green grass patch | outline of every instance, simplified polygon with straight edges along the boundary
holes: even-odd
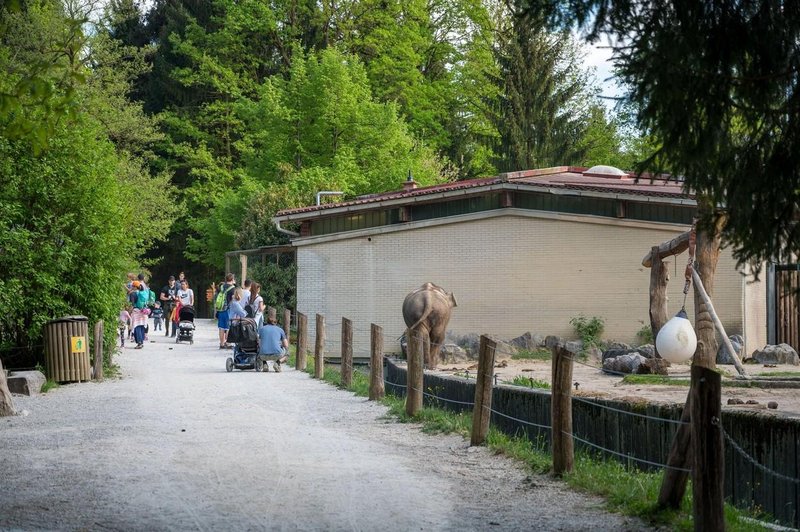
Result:
[[[643,374],[630,374],[624,376],[622,382],[624,384],[640,384],[661,385],[684,386],[690,386],[690,380],[683,378],[673,378],[661,375]]]
[[[762,377],[781,377],[800,378],[800,372],[796,371],[779,371],[777,372],[764,372],[755,374],[755,376]]]
[[[552,388],[550,382],[540,379],[518,375],[513,380],[509,381],[504,381],[502,383],[531,388],[548,389]]]
[[[519,351],[511,357],[514,360],[531,360],[550,361],[552,358],[552,354],[550,349],[544,348],[539,348],[533,351],[527,350],[521,350]]]
[[[57,382],[48,379],[42,386],[40,391],[42,392],[40,393],[46,393],[51,390],[60,386]]]

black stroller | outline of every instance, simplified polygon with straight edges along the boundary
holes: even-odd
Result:
[[[235,344],[234,349],[233,356],[226,359],[226,371],[231,372],[235,369],[243,370],[250,369],[254,369],[260,373],[263,368],[263,362],[258,355],[258,333],[255,320],[250,318],[245,318],[237,320],[232,320],[228,334],[228,341]]]
[[[176,337],[176,343],[180,343],[182,341],[187,341],[191,344],[193,344],[193,335],[195,328],[194,322],[195,312],[193,306],[187,305],[181,307],[179,313],[178,331]]]

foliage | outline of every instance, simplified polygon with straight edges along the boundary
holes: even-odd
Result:
[[[535,17],[542,15],[566,28],[579,24],[593,41],[604,34],[617,44],[612,51],[617,73],[628,87],[626,99],[637,105],[636,121],[640,128],[663,139],[659,149],[639,167],[658,170],[661,162],[667,162],[697,196],[723,208],[705,213],[703,223],[710,226],[711,219],[721,217],[727,222],[722,230],[723,242],[730,244],[739,263],[750,262],[759,271],[764,261],[795,256],[800,247],[800,175],[800,115],[797,111],[800,59],[797,43],[800,32],[800,9],[792,2],[719,0],[712,2],[609,2],[605,0],[578,0],[566,3],[549,0],[528,0],[528,14]]]
[[[653,333],[652,327],[648,324],[644,324],[636,333],[636,337],[640,345],[647,344],[653,344],[655,340]]]
[[[52,389],[57,388],[60,386],[57,382],[48,379],[42,385],[40,392],[42,393],[46,393]]]
[[[583,342],[584,349],[591,347],[598,347],[600,344],[600,338],[604,330],[604,319],[599,317],[594,317],[588,318],[582,315],[570,319],[570,323],[573,327]]]
[[[530,377],[528,377],[521,375],[513,377],[515,378],[511,381],[504,381],[504,383],[531,388],[550,389],[552,385],[547,381]]]
[[[289,260],[291,256],[285,255],[277,262],[266,262],[249,266],[248,274],[251,279],[260,283],[262,287],[260,292],[266,305],[275,307],[276,309],[285,308],[296,309],[296,295],[295,291],[297,267],[295,263]]]

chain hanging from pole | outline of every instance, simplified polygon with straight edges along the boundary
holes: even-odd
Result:
[[[689,258],[685,270],[685,283],[683,291],[684,296],[682,308],[681,310],[685,312],[685,306],[688,292],[691,286],[692,280],[692,270],[694,266],[696,243],[696,220],[694,220],[691,229],[689,239],[688,252]]]

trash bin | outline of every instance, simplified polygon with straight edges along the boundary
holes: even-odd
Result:
[[[58,382],[90,381],[91,377],[89,358],[88,329],[88,318],[84,316],[66,316],[46,323],[44,332],[45,344],[45,368],[48,379]]]

